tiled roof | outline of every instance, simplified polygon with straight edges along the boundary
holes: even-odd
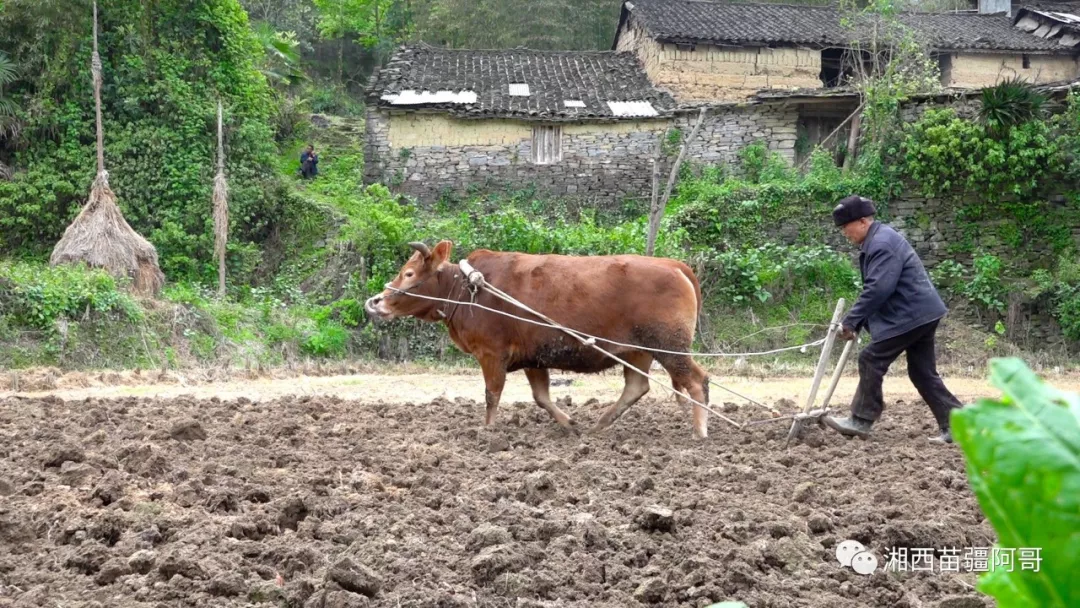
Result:
[[[764,43],[843,44],[847,39],[840,26],[836,10],[827,7],[782,5],[778,4],[741,4],[688,0],[629,0],[623,5],[654,38],[666,42],[718,42],[730,44]]]
[[[368,103],[386,107],[437,109],[470,118],[493,116],[529,119],[563,120],[666,115],[677,105],[672,97],[652,85],[638,59],[631,53],[605,51],[461,50],[454,50],[418,45],[401,47],[386,65],[373,76],[367,89]]]
[[[913,29],[926,35],[936,48],[942,50],[1000,50],[1042,52],[1069,52],[1054,41],[1046,40],[1014,27],[1012,18],[1004,14],[986,15],[968,13],[952,14],[947,13],[937,14],[903,14],[903,21]]]
[[[675,43],[754,44],[790,44],[816,47],[845,46],[858,35],[860,27],[849,29],[841,26],[841,13],[834,7],[722,2],[707,0],[626,0],[623,8],[658,41]],[[1004,14],[985,15],[973,13],[907,13],[900,15],[901,21],[913,29],[933,47],[940,50],[1004,50],[1028,52],[1069,52],[1054,41],[1044,40],[1014,27],[1012,18]]]

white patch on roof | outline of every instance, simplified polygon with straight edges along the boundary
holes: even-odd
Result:
[[[456,92],[445,90],[441,90],[433,93],[429,91],[404,90],[397,94],[390,93],[382,96],[381,100],[388,101],[393,105],[412,105],[430,103],[457,103],[466,104],[477,103],[477,94],[473,91],[464,91]]]
[[[564,106],[568,108],[585,108],[585,103],[580,100],[564,100]]]
[[[509,83],[509,96],[530,96],[529,86],[527,83]]]
[[[648,101],[608,101],[607,103],[612,112],[616,116],[658,116],[658,113]]]

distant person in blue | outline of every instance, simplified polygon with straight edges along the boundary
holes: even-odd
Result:
[[[860,247],[860,270],[863,280],[863,291],[843,321],[839,338],[853,341],[861,330],[868,329],[872,342],[858,355],[859,383],[851,405],[851,417],[843,419],[824,417],[821,422],[843,435],[868,438],[872,426],[880,417],[884,408],[882,389],[883,379],[892,363],[906,351],[909,378],[932,412],[939,428],[939,435],[930,439],[934,443],[951,443],[950,412],[963,406],[947,388],[936,370],[935,336],[940,320],[947,314],[947,308],[934,287],[919,257],[905,238],[892,228],[874,220],[876,210],[872,201],[854,194],[841,200],[833,211],[833,221],[849,241]]]
[[[300,170],[301,176],[305,179],[311,179],[315,178],[318,172],[317,166],[318,162],[318,156],[314,149],[313,145],[309,144],[306,150],[300,155]]]

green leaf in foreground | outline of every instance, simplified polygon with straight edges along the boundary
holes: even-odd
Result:
[[[1062,392],[1044,383],[1019,358],[994,359],[990,364],[992,383],[1005,393],[1000,400],[983,399],[952,414],[953,435],[965,455],[970,483],[980,505],[995,530],[1002,548],[1015,549],[1011,573],[1007,564],[980,578],[978,589],[996,598],[999,608],[1031,607],[1064,608],[1080,606],[1080,535],[1080,395]],[[1039,549],[1037,565],[1021,559],[1021,549]]]

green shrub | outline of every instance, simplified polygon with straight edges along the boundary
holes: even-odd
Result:
[[[71,320],[89,318],[98,315],[108,315],[133,322],[140,322],[144,317],[141,307],[122,287],[114,277],[105,271],[87,268],[83,265],[73,266],[66,265],[53,267],[35,263],[0,261],[0,314],[12,325],[51,331],[59,319]]]
[[[715,297],[722,305],[747,306],[765,303],[773,304],[792,297],[811,298],[820,296],[833,298],[844,297],[849,299],[858,294],[860,279],[858,272],[848,259],[827,246],[787,246],[771,243],[759,247],[702,254],[700,258],[701,270],[699,278],[707,297]]]

